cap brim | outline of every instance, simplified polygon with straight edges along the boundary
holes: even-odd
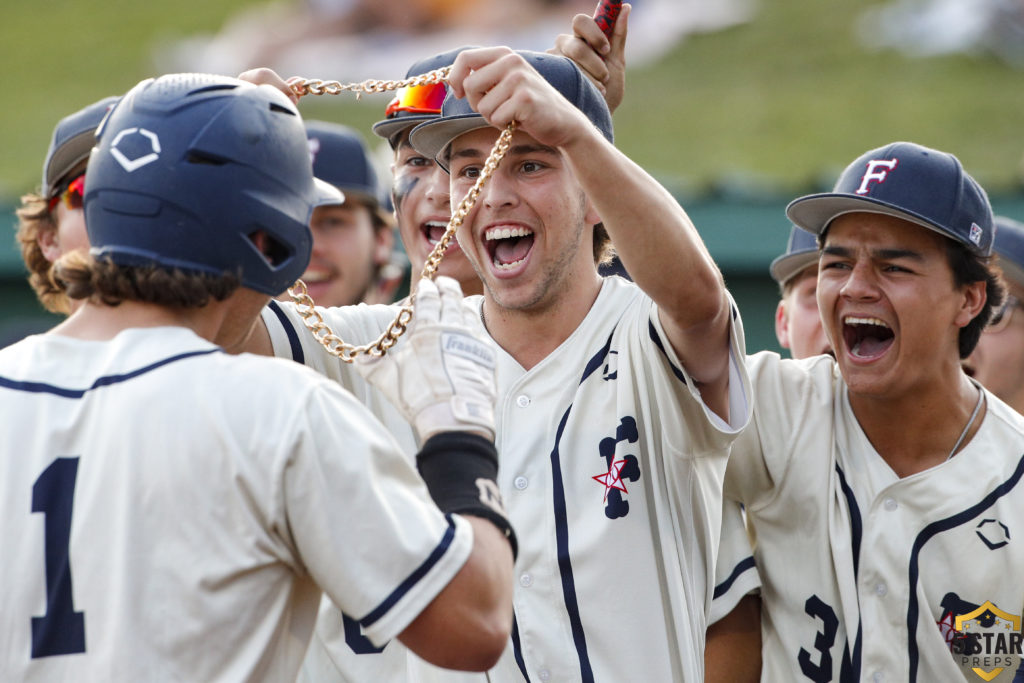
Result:
[[[957,242],[962,242],[961,238],[917,214],[900,209],[889,204],[867,197],[858,197],[840,193],[821,193],[798,198],[792,201],[786,208],[786,214],[790,221],[807,231],[819,235],[823,233],[833,220],[843,215],[853,213],[874,213],[896,217],[929,229]],[[972,248],[976,249],[976,245],[968,245]]]
[[[770,272],[772,277],[778,284],[783,285],[808,267],[817,264],[819,257],[818,249],[813,249],[784,254],[774,259],[770,266]]]
[[[476,113],[439,118],[432,121],[418,125],[410,134],[410,142],[415,149],[426,156],[433,159],[444,169],[448,171],[448,165],[442,154],[453,140],[467,132],[492,126],[482,116]]]
[[[413,127],[425,122],[434,120],[439,118],[440,114],[411,114],[408,115],[379,121],[372,126],[373,133],[382,138],[389,141],[396,135],[405,129]]]
[[[337,188],[331,184],[318,178],[314,178],[314,184],[316,189],[313,204],[314,207],[343,205],[345,202],[345,195]]]
[[[46,194],[52,194],[59,186],[60,182],[66,178],[75,168],[87,161],[96,140],[94,129],[79,134],[69,139],[54,153],[47,166],[46,173]]]

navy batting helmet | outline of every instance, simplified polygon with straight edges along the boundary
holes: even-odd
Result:
[[[310,260],[312,237],[307,223],[317,198],[302,120],[292,103],[278,90],[226,77],[202,74],[173,74],[143,81],[124,96],[97,131],[98,142],[87,167],[84,203],[87,228],[94,257],[109,257],[117,265],[162,267],[218,275],[235,272],[244,286],[274,297],[300,277]],[[258,232],[265,237],[262,251],[252,240]]]

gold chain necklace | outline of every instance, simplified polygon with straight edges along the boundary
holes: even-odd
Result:
[[[347,343],[333,333],[317,310],[304,282],[300,279],[287,290],[295,303],[297,312],[314,337],[332,355],[349,364],[359,355],[383,356],[405,332],[412,318],[415,292],[408,298],[408,303],[400,308],[395,318],[377,340],[369,344],[358,346]],[[443,235],[428,257],[421,273],[421,278],[433,279],[451,239],[474,205],[485,184],[490,178],[509,148],[517,124],[513,121],[508,124],[496,141],[476,181],[455,209]],[[301,79],[289,85],[298,96],[306,95],[339,94],[346,91],[356,92],[357,98],[363,93],[378,93],[405,87],[434,84],[446,81],[452,67],[446,67],[404,80],[368,80],[357,83],[343,84],[337,81],[324,81],[316,79]]]

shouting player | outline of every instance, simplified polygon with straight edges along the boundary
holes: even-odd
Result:
[[[68,299],[61,285],[52,278],[52,266],[61,255],[75,249],[89,248],[82,209],[85,167],[95,140],[95,130],[118,97],[107,97],[63,118],[55,127],[43,167],[41,193],[23,195],[17,214],[19,221],[17,237],[25,264],[29,272],[29,282],[43,306],[50,312],[68,314],[78,303]]]
[[[717,491],[729,443],[747,415],[741,327],[719,274],[685,213],[664,189],[611,145],[611,118],[600,94],[567,58],[490,47],[462,52],[456,60],[442,116],[411,133],[414,147],[452,168],[452,196],[464,196],[500,131],[511,117],[521,123],[508,152],[458,235],[461,244],[485,284],[485,296],[468,299],[499,345],[499,439],[503,444],[500,486],[516,525],[532,529],[521,541],[514,636],[500,664],[488,674],[490,681],[552,680],[702,680],[705,619],[711,600],[721,501]],[[322,310],[324,317],[343,338],[366,339],[372,308]],[[353,371],[327,356],[301,328],[298,342],[305,361],[351,386]],[[616,277],[601,279],[596,264],[605,253],[611,234],[629,271],[645,274],[634,285]],[[297,315],[285,307],[285,331],[275,315],[263,315],[276,350],[288,355]],[[679,271],[686,278],[664,278],[658,274]]]
[[[967,371],[988,389],[1019,412],[1024,413],[1024,314],[1021,310],[1024,300],[1024,224],[1006,217],[995,216],[996,230],[994,247],[1008,292],[1003,304],[994,313],[991,321],[982,334],[977,346],[965,364]]]
[[[764,680],[922,681],[991,680],[1005,670],[1011,677],[1021,661],[1019,632],[1024,585],[1008,578],[1024,572],[1024,545],[1011,541],[1024,495],[1024,418],[964,374],[959,362],[972,352],[993,309],[999,307],[1004,293],[989,262],[994,222],[986,195],[951,154],[900,141],[865,153],[845,169],[832,192],[796,198],[786,209],[792,223],[819,236],[820,256],[816,299],[833,354],[788,361],[766,351],[747,360],[758,406],[750,427],[733,446],[725,492],[744,503],[757,537],[756,561],[762,579]]]
[[[300,116],[278,91],[216,76],[182,74],[142,82],[126,95],[107,118],[87,168],[85,203],[91,251],[65,254],[55,268],[70,297],[84,301],[75,314],[47,334],[31,337],[0,352],[0,405],[11,435],[0,452],[0,526],[6,538],[0,572],[0,680],[293,680],[307,644],[321,591],[354,616],[374,643],[398,637],[413,650],[441,665],[478,670],[490,667],[504,648],[512,621],[510,528],[493,493],[497,464],[493,440],[493,347],[484,339],[474,316],[464,317],[461,293],[450,279],[421,285],[413,328],[388,357],[359,367],[389,377],[388,390],[401,398],[421,391],[417,405],[401,402],[424,441],[417,459],[422,479],[379,422],[339,387],[292,363],[223,352],[244,342],[266,302],[305,270],[310,252],[309,216],[316,195]],[[449,354],[441,339],[473,353]],[[423,358],[410,360],[404,344],[414,346]],[[444,373],[461,378],[454,387]]]

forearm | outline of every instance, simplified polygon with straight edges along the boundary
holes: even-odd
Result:
[[[672,195],[645,171],[595,132],[569,143],[564,150],[573,170],[601,218],[626,269],[634,280],[681,329],[704,323],[715,315],[725,303],[723,280],[691,220]],[[666,277],[670,273],[681,277]]]

